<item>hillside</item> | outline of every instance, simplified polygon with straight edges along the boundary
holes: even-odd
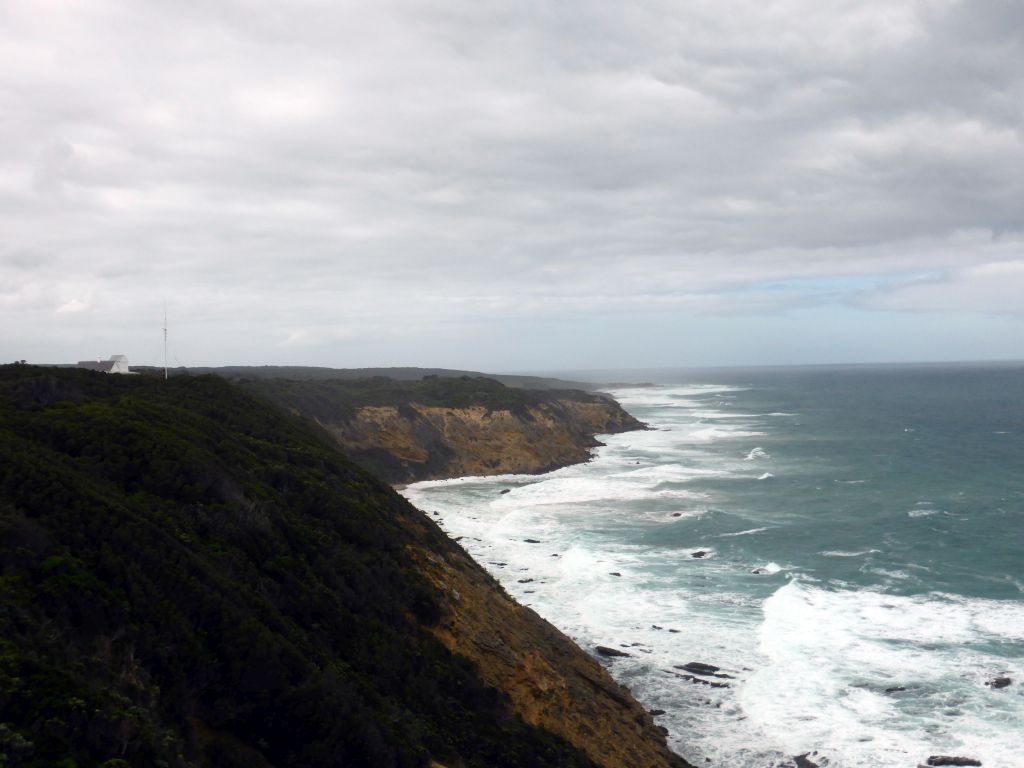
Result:
[[[600,444],[594,436],[644,428],[608,396],[576,390],[535,390],[508,387],[492,379],[466,376],[456,378],[428,376],[418,381],[399,381],[381,377],[357,380],[307,380],[259,379],[242,382],[245,387],[294,413],[309,417],[321,425],[350,457],[387,480],[398,483],[460,476],[544,472],[589,459],[591,449]]]
[[[681,766],[650,718],[598,664],[531,612],[515,603],[422,513],[341,456],[323,435],[215,377],[116,377],[84,371],[2,366],[0,381],[0,766],[98,766],[425,766]],[[485,630],[466,616],[500,617],[501,660],[488,658]]]
[[[596,385],[589,382],[561,379],[544,376],[487,373],[454,369],[409,367],[356,368],[334,368],[311,366],[266,366],[240,366],[196,367],[172,369],[172,374],[185,374],[198,375],[213,374],[232,379],[288,379],[298,381],[345,380],[385,378],[397,381],[417,381],[427,377],[460,378],[466,376],[473,378],[483,377],[498,381],[509,387],[529,389],[575,389],[587,391],[595,389]],[[132,367],[136,370],[145,370],[146,367]]]

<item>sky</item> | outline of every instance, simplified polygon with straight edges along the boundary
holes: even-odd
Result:
[[[170,365],[277,364],[343,367],[415,365],[498,371],[1024,358],[1024,4],[1017,0],[405,0],[124,0],[0,0],[0,361],[64,362],[126,353],[133,364],[162,364],[165,303]]]

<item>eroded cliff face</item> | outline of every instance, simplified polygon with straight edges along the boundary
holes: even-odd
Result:
[[[594,762],[606,768],[693,768],[689,763],[666,748],[666,730],[654,724],[652,716],[637,703],[627,689],[615,682],[600,664],[532,610],[516,602],[463,551],[435,552],[410,546],[409,556],[443,596],[444,617],[432,631],[448,649],[473,661],[483,681],[508,695],[514,710],[525,722],[549,730],[582,750]]]
[[[363,406],[348,420],[320,420],[344,451],[354,458],[371,465],[394,483],[462,476],[516,473],[538,473],[587,460],[591,449],[599,445],[595,435],[642,429],[643,425],[627,413],[612,399],[594,395],[588,399],[559,399],[530,406],[515,412],[511,410],[491,410],[483,406],[453,407],[430,406],[413,403],[396,406]]]

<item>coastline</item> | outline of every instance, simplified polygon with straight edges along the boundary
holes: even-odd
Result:
[[[1016,764],[1012,733],[999,723],[999,713],[1019,711],[1021,668],[1011,651],[1020,636],[1018,585],[999,578],[999,565],[972,566],[966,553],[911,547],[925,529],[963,535],[983,512],[991,525],[1003,520],[1005,501],[980,478],[965,490],[956,472],[923,486],[917,478],[876,472],[877,436],[862,427],[876,422],[878,405],[901,414],[901,391],[889,393],[890,380],[882,376],[865,389],[859,378],[801,381],[802,388],[776,389],[778,381],[671,385],[658,392],[616,392],[627,410],[655,426],[647,432],[608,436],[592,461],[542,476],[469,477],[411,485],[404,493],[419,507],[429,510],[515,598],[547,618],[624,682],[670,731],[669,744],[695,765],[890,767],[923,764],[932,756],[965,755],[989,765]],[[926,427],[960,418],[943,408],[917,417],[916,429],[904,430],[900,414],[884,443],[902,467],[931,472],[931,460],[950,461],[946,443],[921,439]],[[1001,410],[994,408],[983,415],[998,442],[1008,428]],[[973,579],[958,586],[944,566],[956,559]],[[916,664],[922,645],[935,646],[934,637],[950,639],[928,650],[928,668]],[[822,439],[832,440],[838,460],[821,460]],[[956,506],[967,489],[974,514]],[[942,382],[911,382],[945,394]],[[935,615],[948,617],[952,625],[934,626]],[[1008,545],[1001,563],[1016,563]],[[948,700],[960,702],[956,712],[941,705]]]
[[[473,379],[426,379],[419,381],[279,381],[270,379],[248,384],[257,394],[296,414],[313,419],[347,456],[389,483],[400,485],[421,480],[514,473],[540,474],[589,460],[592,450],[601,444],[594,436],[645,428],[606,394],[572,390],[513,390],[492,379]]]
[[[607,768],[647,768],[661,764],[673,768],[695,768],[667,745],[668,730],[656,722],[657,712],[649,712],[626,685],[615,679],[606,654],[582,645],[530,606],[511,595],[494,572],[461,545],[461,538],[444,533],[464,554],[465,562],[441,562],[425,553],[413,553],[414,560],[446,597],[446,619],[436,634],[447,647],[473,661],[491,685],[508,693],[525,721],[547,728],[582,747],[587,754]],[[601,395],[629,416],[628,428],[615,432],[590,434],[591,444],[586,455],[513,475],[495,473],[432,478],[409,483],[393,483],[392,488],[403,496],[414,486],[519,476],[534,478],[593,461],[593,451],[605,445],[600,439],[614,434],[651,429],[648,425],[635,420],[611,395]],[[440,524],[440,515],[409,499],[421,511]]]
[[[464,476],[407,483],[401,494],[438,521],[449,538],[467,547],[467,553],[512,597],[570,639],[576,648],[593,660],[640,703],[667,738],[669,747],[688,765],[724,765],[732,763],[718,755],[692,746],[699,716],[672,717],[661,693],[643,689],[647,682],[637,675],[637,664],[644,664],[653,648],[670,641],[677,650],[670,660],[661,662],[668,687],[691,689],[698,696],[688,709],[699,714],[728,707],[740,663],[705,650],[685,650],[678,640],[702,636],[691,616],[673,615],[669,604],[658,614],[618,622],[618,629],[596,630],[591,621],[568,620],[563,609],[545,610],[564,603],[566,594],[573,605],[568,611],[605,611],[587,593],[596,587],[585,579],[596,578],[598,592],[627,590],[639,573],[640,564],[627,556],[599,555],[595,560],[564,541],[557,546],[542,533],[547,525],[516,510],[518,495],[549,486],[564,487],[571,497],[587,499],[586,490],[578,485],[588,468],[601,458],[629,446],[629,433],[596,434],[598,444],[585,461],[569,463],[546,473]],[[819,768],[811,753],[783,752],[753,745],[750,751],[757,761],[749,765],[776,765],[780,768]],[[451,489],[459,488],[476,503],[457,512],[439,511],[422,496],[423,489]],[[627,410],[643,427],[631,432],[651,435],[655,442],[671,435],[668,426],[644,423]],[[539,490],[522,507],[557,508],[558,501]],[[685,555],[695,563],[714,564],[714,553],[695,549]],[[631,458],[625,471],[642,473],[653,468],[649,461]],[[481,531],[492,523],[500,530],[489,539]],[[555,591],[542,592],[544,585],[565,582]],[[489,517],[482,512],[497,505],[502,509]],[[621,515],[616,510],[608,521],[613,526]],[[585,577],[573,572],[580,567],[592,572]],[[447,525],[449,518],[460,521],[456,530]],[[699,640],[687,646],[694,649],[704,648]],[[616,395],[608,394],[626,411]],[[594,529],[593,519],[583,527]]]

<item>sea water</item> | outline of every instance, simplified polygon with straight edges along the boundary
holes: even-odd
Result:
[[[744,768],[792,765],[797,754],[831,768],[914,767],[936,753],[970,756],[993,768],[1020,768],[1024,758],[1024,367],[1006,365],[748,370],[662,374],[656,386],[615,388],[611,393],[650,430],[604,437],[591,462],[539,476],[506,476],[419,483],[405,490],[410,500],[428,512],[514,595],[589,649],[605,644],[630,654],[604,663],[669,730],[671,747],[695,764]],[[696,661],[720,667],[719,677],[697,676],[677,667]],[[1012,678],[1007,687],[986,685],[1001,676]]]

